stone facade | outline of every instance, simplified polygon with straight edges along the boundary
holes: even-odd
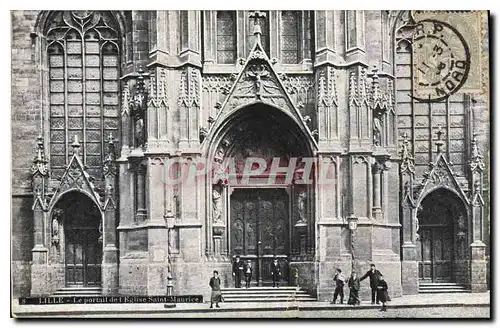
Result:
[[[239,141],[248,122],[262,122],[263,131],[278,141],[280,133],[295,141],[286,156],[312,157],[331,166],[336,185],[324,186],[316,183],[305,191],[304,204],[297,200],[302,190],[296,183],[278,183],[272,187],[286,189],[289,227],[286,255],[288,276],[323,301],[332,297],[334,269],[365,271],[374,262],[385,276],[393,296],[418,293],[419,281],[427,274],[418,272],[423,260],[418,217],[422,201],[438,189],[448,189],[463,208],[465,225],[455,228],[464,233],[465,257],[459,262],[454,254],[453,274],[443,275],[476,291],[485,291],[489,245],[489,97],[459,93],[440,103],[416,103],[411,100],[410,64],[411,42],[404,38],[412,20],[407,12],[383,11],[216,12],[212,11],[123,11],[109,13],[12,11],[12,209],[12,271],[14,296],[47,295],[69,283],[64,259],[68,227],[53,214],[73,191],[88,197],[99,210],[99,271],[103,294],[164,295],[172,285],[174,294],[208,294],[208,280],[213,270],[218,270],[225,287],[232,285],[231,258],[235,255],[232,238],[236,232],[231,215],[231,198],[239,183],[212,181],[211,174],[175,185],[168,183],[198,161],[221,164],[232,154],[242,154],[238,146],[248,142],[259,152],[276,150],[272,143]],[[101,119],[98,140],[92,143],[92,127],[70,126],[73,117],[90,123],[93,109]],[[221,211],[214,214],[213,190],[219,191]],[[255,190],[267,188],[258,178],[249,185]],[[60,130],[67,133],[57,148],[55,136]],[[80,29],[82,37],[67,37],[65,32]],[[103,47],[94,56],[90,49],[94,41]],[[362,284],[361,297],[368,298],[368,284]],[[62,108],[61,127],[56,126],[58,108]],[[82,109],[83,114],[71,114],[71,108]],[[356,221],[358,227],[350,231],[348,223]],[[58,68],[65,72],[65,78],[57,78]],[[63,160],[58,172],[56,155]],[[74,143],[72,133],[81,135]]]

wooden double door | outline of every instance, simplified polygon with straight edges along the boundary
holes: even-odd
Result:
[[[281,268],[282,280],[288,280],[288,259],[290,247],[289,198],[288,194],[284,188],[241,188],[233,191],[230,201],[230,246],[232,257],[239,256],[245,262],[249,260],[252,262],[253,272],[252,280],[262,285],[272,281],[271,266],[274,257],[278,258]]]
[[[84,287],[97,286],[101,284],[102,245],[99,241],[100,234],[98,229],[92,229],[79,227],[66,230],[65,264],[66,270],[66,285],[71,286],[80,286]]]
[[[101,213],[95,204],[87,197],[78,193],[69,193],[61,202],[59,206],[63,210],[64,244],[65,276],[66,285],[70,286],[89,287],[101,285],[101,267],[103,250],[102,245],[102,236]]]
[[[452,278],[453,254],[454,246],[451,226],[447,225],[425,225],[420,227],[420,255],[419,270],[420,280],[423,282],[451,282]]]

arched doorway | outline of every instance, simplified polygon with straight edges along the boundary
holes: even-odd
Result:
[[[297,185],[293,182],[301,174],[305,174],[303,158],[313,158],[311,147],[305,135],[294,120],[280,110],[265,104],[259,103],[240,109],[231,119],[226,121],[213,150],[214,163],[219,162],[221,167],[225,169],[227,179],[223,185],[215,184],[211,187],[217,191],[216,195],[225,193],[227,204],[227,253],[232,258],[238,256],[245,261],[251,261],[254,272],[253,280],[263,284],[273,280],[270,270],[273,258],[277,257],[281,266],[284,280],[288,280],[289,265],[293,255],[304,255],[313,249],[314,237],[313,207],[314,203],[314,184]],[[248,170],[258,170],[262,166],[250,160],[257,158],[266,166],[261,172],[248,176]],[[314,175],[312,169],[308,172],[311,179]],[[295,226],[300,221],[300,232]],[[271,169],[277,167],[281,170]]]
[[[427,195],[422,201],[417,214],[418,224],[417,233],[419,237],[417,241],[417,254],[419,261],[419,278],[421,282],[428,283],[444,283],[451,282],[462,283],[466,281],[467,269],[466,263],[467,259],[466,247],[468,238],[467,233],[467,211],[461,199],[455,194],[447,189],[442,188],[434,191]]]
[[[102,242],[102,237],[101,212],[95,203],[87,196],[79,192],[69,192],[62,197],[56,204],[56,208],[60,210],[61,214],[61,222],[64,232],[62,242],[65,270],[65,286],[71,286],[88,287],[101,285]]]

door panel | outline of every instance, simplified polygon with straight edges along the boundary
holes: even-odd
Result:
[[[274,256],[280,257],[280,262],[286,262],[289,251],[288,195],[284,189],[236,189],[231,196],[231,211],[230,215],[231,221],[231,252],[232,256],[239,255],[244,261],[251,259],[253,267],[253,279],[271,280],[270,266]]]
[[[91,286],[100,285],[102,255],[98,240],[99,232],[92,229],[66,229],[66,285]]]
[[[430,226],[421,226],[420,231],[420,251],[421,255],[419,265],[419,278],[424,282],[451,282],[453,239],[450,229],[446,226],[438,225],[432,225]]]

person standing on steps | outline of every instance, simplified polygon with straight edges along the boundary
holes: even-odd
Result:
[[[246,288],[250,288],[250,284],[252,276],[252,265],[251,260],[247,260],[247,262],[244,271],[245,269],[245,276]]]
[[[233,276],[235,280],[235,288],[241,288],[241,280],[244,267],[244,263],[241,261],[239,256],[236,256],[235,262],[233,263],[232,272]]]
[[[209,284],[212,290],[211,293],[211,301],[210,308],[213,308],[213,303],[217,304],[216,305],[216,308],[220,308],[219,303],[220,302],[222,297],[221,290],[221,281],[219,277],[218,276],[218,271],[214,269],[213,273],[213,277],[211,277]]]
[[[335,304],[338,296],[340,295],[340,304],[343,304],[344,294],[344,286],[346,278],[345,277],[340,268],[338,268],[337,267],[335,277],[334,275],[335,288],[333,300],[330,304]]]
[[[274,257],[273,262],[271,265],[271,272],[273,279],[273,288],[275,287],[279,288],[279,284],[281,279],[281,272],[279,263],[277,258],[275,258]]]
[[[352,271],[351,276],[348,281],[348,286],[350,291],[349,295],[348,304],[351,305],[360,305],[360,300],[358,294],[360,287],[360,281],[355,271]]]
[[[387,310],[386,303],[389,299],[388,294],[388,287],[387,283],[384,279],[383,275],[380,275],[377,286],[377,296],[378,300],[382,303],[382,307],[380,311],[386,312]]]
[[[377,305],[379,303],[377,291],[378,280],[381,275],[382,275],[380,271],[375,268],[375,264],[372,263],[370,266],[370,270],[363,275],[360,279],[360,281],[362,281],[368,277],[369,277],[370,281],[371,295],[371,304],[375,304],[375,300]]]

